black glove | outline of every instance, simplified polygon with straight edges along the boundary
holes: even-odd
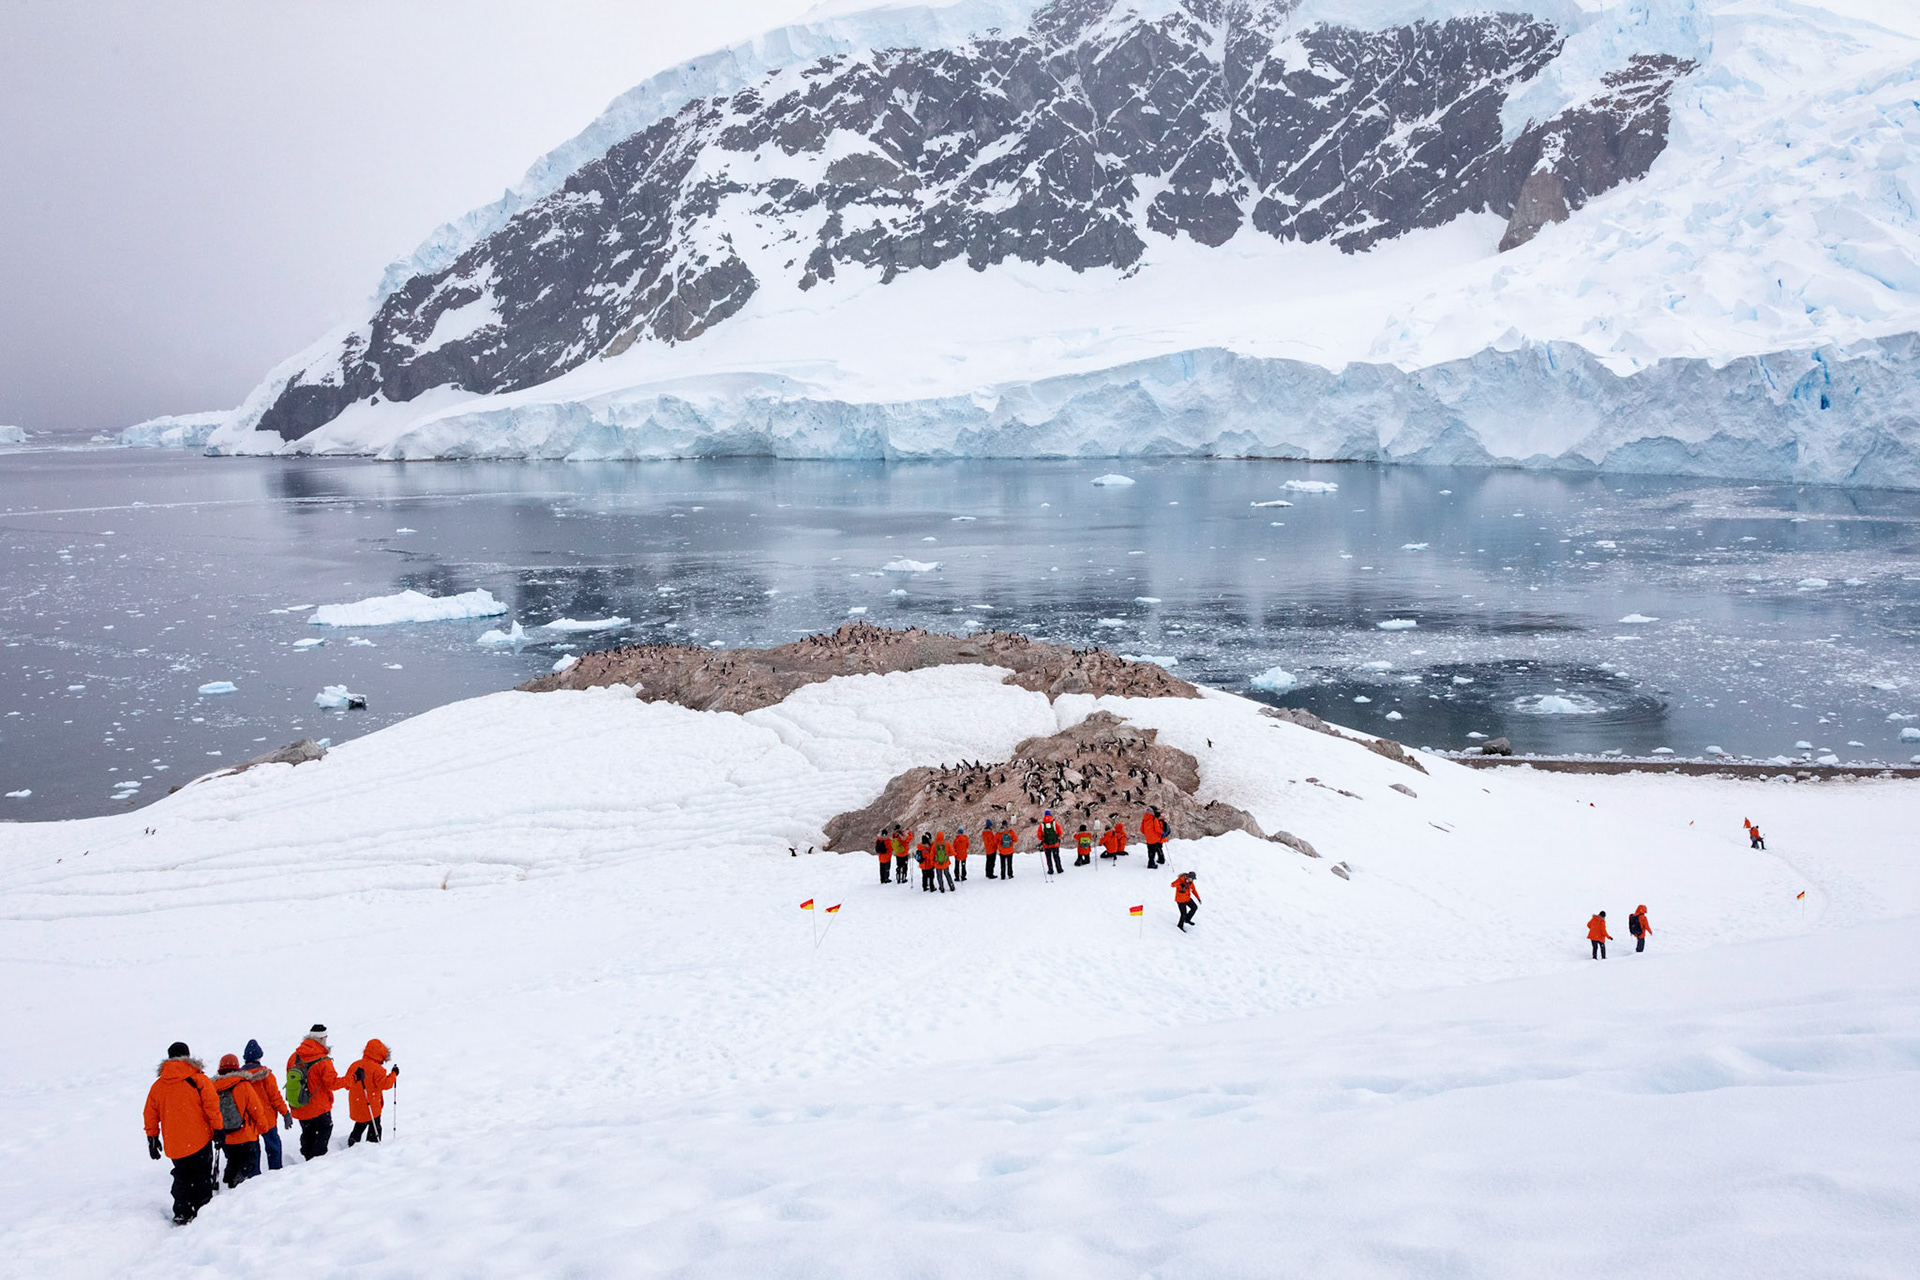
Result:
[[[290,1114],[282,1116],[283,1125],[283,1129],[290,1131],[293,1127],[293,1118]]]
[[[161,1140],[158,1135],[149,1135],[147,1140],[150,1159],[157,1161],[162,1158],[162,1149]]]
[[[400,1068],[396,1065],[390,1068],[390,1073],[393,1078],[397,1079]]]

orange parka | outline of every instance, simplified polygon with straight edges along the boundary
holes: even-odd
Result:
[[[179,1159],[200,1151],[221,1128],[221,1117],[216,1094],[199,1061],[191,1058],[172,1058],[159,1065],[156,1082],[150,1087],[144,1110],[145,1133],[150,1137],[157,1135],[163,1137],[163,1150],[169,1159]]]
[[[1127,835],[1123,824],[1117,823],[1101,836],[1102,847],[1109,853],[1117,855],[1124,851],[1127,843]]]
[[[1077,851],[1081,854],[1089,854],[1095,841],[1093,835],[1083,826],[1076,832],[1074,840]]]
[[[1176,903],[1186,903],[1192,900],[1192,881],[1183,874],[1171,882]]]
[[[1001,833],[997,830],[989,828],[982,830],[981,841],[984,854],[990,857],[998,853],[1001,845]]]
[[[236,1067],[217,1076],[211,1084],[217,1093],[230,1093],[243,1122],[241,1129],[226,1132],[225,1142],[231,1146],[256,1140],[262,1133],[272,1129],[275,1123],[275,1113],[263,1100],[256,1089],[243,1072]]]
[[[384,1091],[393,1088],[394,1077],[384,1066],[390,1055],[384,1043],[377,1038],[367,1041],[362,1059],[354,1063],[346,1072],[344,1082],[348,1098],[350,1119],[357,1124],[381,1116],[384,1108]]]
[[[958,832],[952,839],[950,847],[954,858],[964,862],[968,857],[971,846],[971,839],[963,832]]]
[[[1155,813],[1148,812],[1141,819],[1139,827],[1143,841],[1149,844],[1165,843],[1168,832],[1166,825]]]
[[[241,1073],[252,1085],[271,1111],[281,1116],[291,1115],[275,1073],[263,1065],[242,1066]]]
[[[1058,847],[1064,837],[1062,829],[1051,816],[1043,819],[1036,829],[1036,836],[1040,844],[1044,847]]]
[[[334,1091],[339,1087],[340,1082],[326,1046],[310,1037],[302,1041],[287,1063],[290,1076],[297,1061],[306,1063],[306,1101],[292,1110],[291,1114],[297,1119],[310,1119],[332,1111]]]
[[[1588,926],[1588,937],[1590,941],[1610,941],[1612,937],[1607,929],[1606,922],[1603,916],[1597,914],[1590,918]]]

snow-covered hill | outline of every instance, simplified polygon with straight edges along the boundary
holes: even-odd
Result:
[[[636,89],[499,203],[449,226],[389,274],[369,314],[278,369],[211,439],[214,449],[376,452],[386,456],[650,457],[744,452],[806,457],[1174,453],[1512,463],[1920,485],[1912,333],[1920,330],[1920,42],[1897,10],[1776,0],[1530,0],[1490,8],[1459,0],[1047,0],[966,0],[820,20],[672,71]]]
[[[744,716],[639,701],[619,689],[494,696],[448,706],[337,748],[320,761],[205,780],[134,814],[61,824],[0,824],[0,976],[12,996],[0,1067],[0,1254],[23,1276],[687,1275],[1833,1274],[1899,1275],[1919,1243],[1913,913],[1920,910],[1909,783],[1797,785],[1477,773],[1427,756],[1426,774],[1214,692],[1197,699],[1048,698],[971,666],[829,679]],[[948,898],[878,882],[870,856],[806,855],[829,815],[868,802],[907,767],[997,756],[1099,709],[1152,728],[1200,761],[1202,790],[1311,840],[1322,859],[1239,834],[1170,845],[1172,867],[1201,872],[1200,927],[1177,933],[1166,880],[1133,857],[1048,881],[1026,853],[1011,883],[972,878]],[[257,1036],[278,1061],[315,1019],[348,1051],[378,1034],[405,1067],[386,1147],[341,1150],[226,1193],[189,1229],[167,1226],[164,1168],[147,1162],[136,1129],[153,1057],[175,1037],[212,1057]],[[1645,901],[1657,932],[1649,955],[1587,960],[1583,922],[1599,906],[1618,922]],[[1745,847],[1743,816],[1766,825],[1770,852]]]

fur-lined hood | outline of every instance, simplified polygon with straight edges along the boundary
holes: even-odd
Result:
[[[205,1075],[205,1069],[201,1060],[193,1056],[183,1058],[171,1058],[161,1061],[156,1070],[156,1078],[164,1079],[170,1074],[177,1076],[193,1074]],[[168,1067],[177,1065],[183,1069],[168,1073]]]

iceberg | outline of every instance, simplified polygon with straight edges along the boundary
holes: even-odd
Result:
[[[364,709],[366,703],[364,697],[351,693],[345,685],[330,685],[324,687],[321,693],[315,695],[314,704],[319,709],[332,710]]]
[[[1295,674],[1276,666],[1268,669],[1251,678],[1250,687],[1270,693],[1283,694],[1300,687],[1302,682]]]
[[[1130,486],[1136,483],[1131,477],[1116,473],[1110,473],[1095,478],[1091,482],[1094,486],[1115,487]]]
[[[599,619],[579,620],[561,617],[544,624],[541,629],[568,633],[583,633],[618,629],[630,624],[631,619],[623,616],[611,616]]]
[[[467,619],[502,615],[508,612],[508,606],[497,600],[485,589],[476,590],[451,596],[435,597],[410,589],[393,595],[368,598],[354,603],[322,606],[314,610],[308,625],[335,627],[353,627]]]
[[[931,572],[940,569],[943,562],[923,562],[905,558],[898,558],[882,566],[882,572],[915,574]]]
[[[1417,620],[1399,618],[1382,620],[1376,624],[1378,629],[1392,631],[1414,629],[1418,626]]]
[[[489,629],[476,638],[476,643],[484,646],[495,647],[511,646],[517,649],[527,642],[524,626],[516,619],[507,632],[496,628]]]

